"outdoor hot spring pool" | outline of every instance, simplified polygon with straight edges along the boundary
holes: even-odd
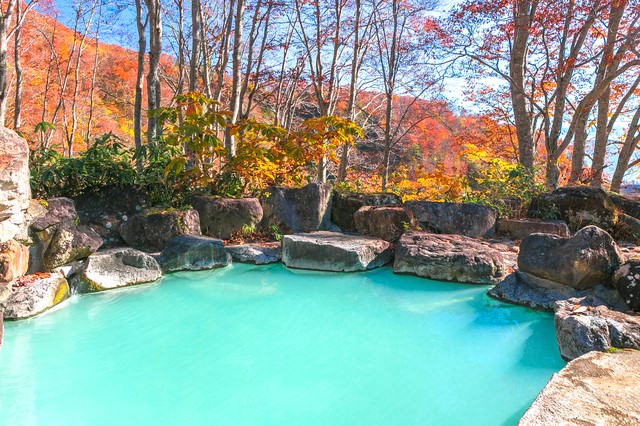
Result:
[[[356,275],[289,270],[279,264],[263,267],[236,265],[214,271],[179,273],[164,278],[160,283],[72,298],[53,311],[31,320],[6,324],[4,345],[0,350],[0,424],[13,425],[314,425],[409,425],[413,424],[488,425],[514,424],[554,373],[563,366],[555,340],[551,315],[497,302],[485,296],[487,287],[445,283],[394,274],[388,267]]]

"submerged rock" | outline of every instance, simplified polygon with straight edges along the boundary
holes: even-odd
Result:
[[[164,272],[171,272],[189,270],[193,271],[210,269],[227,266],[231,261],[231,256],[227,254],[223,242],[218,239],[202,236],[197,236],[185,235],[175,237],[169,241],[166,247],[156,259]]]
[[[29,251],[27,247],[20,243],[14,240],[9,240],[4,242],[0,242],[0,283],[12,281],[27,272],[29,264]]]
[[[197,210],[188,210],[168,209],[164,210],[150,209],[134,216],[122,224],[120,228],[120,233],[125,242],[130,246],[139,250],[151,252],[155,252],[163,250],[172,238],[179,235],[201,235],[199,216]]]
[[[606,351],[612,348],[625,348],[640,349],[640,316],[627,314],[609,309],[605,304],[600,305],[592,300],[586,301],[576,298],[557,302],[555,308],[554,322],[556,330],[556,335],[562,358],[566,360],[571,360],[592,351]]]
[[[283,236],[282,244],[282,260],[285,265],[292,268],[326,271],[347,272],[362,271],[379,267],[384,265],[392,260],[392,251],[388,242],[380,239],[329,232],[315,232]]]
[[[158,263],[153,257],[132,248],[117,248],[98,252],[88,257],[73,277],[72,284],[79,293],[95,292],[156,281],[162,277],[161,269]]]
[[[391,193],[371,193],[373,194],[351,192],[333,191],[333,200],[331,212],[331,221],[343,231],[348,232],[356,232],[357,230],[354,215],[361,207],[368,206],[402,206],[402,199],[398,195]]]
[[[258,265],[262,265],[280,262],[282,257],[282,249],[280,243],[276,246],[270,246],[258,244],[244,244],[240,245],[226,246],[226,251],[231,255],[234,262],[243,263],[249,263]]]
[[[522,240],[527,236],[531,234],[538,233],[550,234],[565,237],[570,237],[570,232],[568,226],[564,221],[542,221],[531,219],[512,219],[502,218],[497,221],[497,231],[501,234],[509,236],[510,238]]]
[[[616,351],[612,353],[592,352],[574,360],[558,373],[554,374],[549,382],[520,420],[517,426],[578,425],[640,425],[640,351]]]
[[[542,311],[552,312],[557,301],[581,297],[594,297],[611,307],[615,309],[624,310],[628,308],[616,290],[599,285],[591,289],[581,291],[554,281],[543,279],[521,271],[517,271],[509,275],[505,279],[489,290],[488,295],[498,300]]]
[[[10,286],[11,293],[5,302],[4,319],[11,320],[25,319],[42,313],[68,298],[70,294],[69,285],[66,279],[59,275],[45,274],[32,275],[24,276],[19,279],[12,282]]]
[[[612,237],[605,231],[595,226],[588,226],[577,232],[573,237],[565,238],[547,234],[533,234],[526,237],[521,243],[518,261],[519,270],[541,278],[552,280],[579,290],[589,289],[599,284],[612,285],[612,275],[622,262],[623,258],[621,253]]]
[[[422,277],[439,280],[478,284],[492,284],[503,278],[505,274],[504,260],[500,252],[491,247],[488,243],[457,235],[442,235],[423,232],[411,232],[403,235],[397,244],[394,266],[394,273],[412,274]]]
[[[403,207],[385,206],[364,206],[355,213],[354,218],[358,232],[367,235],[374,237],[381,238],[387,241],[393,242],[397,241],[404,232],[411,228],[415,228],[415,221]]]
[[[469,203],[460,203],[417,201],[409,201],[404,205],[415,217],[424,229],[442,234],[451,234],[462,235],[473,238],[484,237],[491,237],[495,232],[495,226],[497,218],[497,213],[495,209],[481,205]]]
[[[263,215],[263,210],[259,200],[256,198],[243,198],[239,199],[225,198],[221,198],[199,195],[190,198],[189,202],[199,214],[201,230],[203,234],[209,236],[226,240],[234,234],[246,229],[254,229],[262,219]]]
[[[330,222],[332,199],[332,190],[330,185],[326,184],[311,183],[303,187],[296,188],[272,187],[268,189],[265,197],[261,199],[264,214],[261,226],[282,225],[294,232],[310,232],[330,229],[332,224]]]

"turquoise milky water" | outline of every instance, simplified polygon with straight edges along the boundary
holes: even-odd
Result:
[[[236,265],[219,270],[173,274],[156,284],[72,298],[63,305],[35,319],[6,324],[4,345],[0,351],[0,424],[15,425],[513,425],[554,373],[563,367],[556,345],[551,315],[496,302],[485,295],[487,287],[452,284],[393,274],[389,268],[356,274],[339,274],[289,270],[280,265],[262,267]]]

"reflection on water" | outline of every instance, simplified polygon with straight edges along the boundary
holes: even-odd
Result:
[[[306,424],[450,424],[499,425],[513,423],[540,391],[552,374],[563,366],[556,346],[551,315],[493,301],[485,295],[487,287],[452,284],[393,274],[388,268],[357,274],[290,271],[280,265],[264,266],[237,265],[214,271],[176,273],[157,284],[74,297],[60,308],[34,319],[5,325],[5,342],[0,354],[0,423],[9,425],[38,424],[54,425],[225,424],[233,425]]]

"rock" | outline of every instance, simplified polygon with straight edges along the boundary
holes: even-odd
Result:
[[[549,382],[520,420],[517,426],[578,425],[640,425],[640,351],[616,351],[612,353],[593,352],[576,359],[568,364],[558,373],[554,374]]]
[[[392,252],[389,243],[380,239],[329,232],[315,232],[290,235],[284,236],[282,242],[282,260],[285,265],[292,268],[326,271],[347,272],[362,271],[383,266],[392,260]]]
[[[201,235],[199,216],[197,210],[185,210],[169,209],[163,210],[153,209],[149,209],[130,218],[120,226],[120,233],[125,242],[130,246],[137,249],[151,252],[155,252],[163,250],[172,238],[179,235]]]
[[[114,248],[92,254],[87,259],[72,279],[72,285],[81,293],[95,292],[156,281],[162,277],[161,269],[157,261],[149,255],[131,248]]]
[[[86,226],[79,226],[64,224],[60,224],[52,235],[51,240],[44,251],[43,262],[46,271],[51,271],[56,268],[65,264],[78,260],[84,259],[98,250],[101,246],[103,242],[102,238],[90,228]]]
[[[5,304],[6,300],[12,295],[11,288],[6,284],[0,283],[0,348],[2,345],[4,326],[3,321]]]
[[[636,258],[634,259],[630,259],[615,272],[613,279],[614,285],[618,292],[630,309],[640,312],[640,259]]]
[[[256,198],[243,198],[239,199],[225,198],[220,198],[199,195],[190,198],[189,202],[199,214],[202,233],[215,238],[228,239],[233,235],[247,228],[251,229],[255,229],[262,219],[263,215],[263,210],[259,200]]]
[[[282,257],[282,251],[280,243],[275,247],[259,244],[245,244],[241,245],[226,246],[227,253],[231,255],[234,262],[245,263],[249,263],[258,265],[262,265],[280,262]]]
[[[491,237],[495,232],[495,227],[497,216],[495,209],[477,204],[465,203],[431,202],[427,201],[407,201],[405,206],[415,217],[424,229],[443,234],[456,234],[474,238],[483,237]]]
[[[581,291],[559,283],[534,276],[521,271],[517,271],[509,275],[505,279],[489,290],[488,295],[498,300],[542,311],[552,312],[557,301],[573,298],[582,298],[586,297],[598,300],[598,304],[604,304],[612,308],[623,310],[628,308],[616,290],[599,285],[588,290]]]
[[[572,360],[591,351],[606,351],[612,348],[623,348],[640,349],[640,316],[635,314],[631,315],[612,310],[603,305],[597,306],[589,306],[580,299],[576,298],[565,301],[560,301],[555,304],[555,312],[554,321],[558,343],[562,357],[566,360]]]
[[[436,280],[452,281],[464,283],[483,284],[492,284],[501,280],[505,274],[504,262],[501,253],[493,248],[487,243],[463,236],[430,234],[425,232],[410,232],[403,235],[397,244],[394,266],[394,273],[411,274]]]
[[[528,215],[535,218],[548,219],[561,219],[567,222],[571,230],[577,230],[589,225],[596,225],[608,231],[613,230],[616,214],[615,205],[607,193],[603,189],[585,186],[561,187],[549,193],[543,193],[533,199],[530,205]]]
[[[563,237],[567,237],[570,236],[569,228],[565,222],[561,221],[544,221],[529,219],[514,219],[502,218],[497,221],[497,230],[500,234],[509,236],[511,238],[517,239],[521,240],[527,236],[534,233],[542,233],[556,235]]]
[[[612,285],[612,275],[622,262],[622,255],[612,237],[605,231],[595,226],[588,226],[577,232],[573,237],[565,238],[547,234],[533,234],[526,237],[521,243],[518,261],[519,270],[538,277],[558,282],[580,290],[588,289],[599,284]]]
[[[611,192],[608,195],[618,211],[618,215],[623,214],[630,216],[636,219],[640,219],[640,199],[636,197],[625,196]]]
[[[103,248],[123,245],[124,241],[119,232],[121,224],[148,207],[149,203],[148,196],[143,190],[133,187],[116,187],[110,186],[97,193],[84,194],[74,198],[76,207],[81,224],[91,227],[104,241]]]
[[[355,213],[354,218],[357,230],[360,233],[374,237],[381,238],[387,241],[393,242],[397,241],[404,232],[412,228],[416,228],[416,222],[403,207],[381,206],[364,206]]]
[[[171,272],[189,270],[193,271],[210,269],[227,266],[231,261],[231,257],[226,251],[223,243],[221,240],[203,236],[183,235],[172,238],[160,255],[156,258],[163,272]]]
[[[5,302],[4,319],[9,320],[15,320],[28,318],[39,314],[53,307],[68,298],[70,294],[69,285],[66,279],[59,275],[43,274],[30,275],[19,278],[11,283],[11,294]]]
[[[636,218],[626,214],[622,213],[618,213],[617,220],[615,225],[613,234],[618,241],[622,240],[634,242],[637,245],[640,241],[640,220]]]
[[[23,275],[27,272],[29,263],[29,251],[27,247],[20,243],[14,240],[9,240],[4,242],[0,242],[0,283],[11,281]]]
[[[354,215],[361,207],[368,206],[402,206],[402,199],[398,195],[390,193],[374,193],[370,194],[362,193],[338,191],[333,191],[333,202],[331,212],[331,221],[343,231],[348,232],[356,232],[357,230]]]
[[[29,163],[29,148],[26,140],[22,138],[15,132],[1,126],[0,131],[0,242],[16,239],[22,240],[27,238],[27,219],[25,215],[30,203],[31,197]]]
[[[332,227],[330,221],[332,198],[332,190],[330,185],[326,184],[311,183],[303,187],[290,189],[282,187],[272,187],[267,190],[267,196],[261,199],[264,214],[261,225],[265,227],[272,225],[282,225],[294,232],[309,232],[328,229]]]
[[[73,200],[65,197],[60,197],[47,200],[46,203],[46,213],[42,216],[38,218],[32,223],[31,228],[34,231],[39,232],[60,224],[67,224],[72,225],[77,223],[78,219],[78,215]]]

